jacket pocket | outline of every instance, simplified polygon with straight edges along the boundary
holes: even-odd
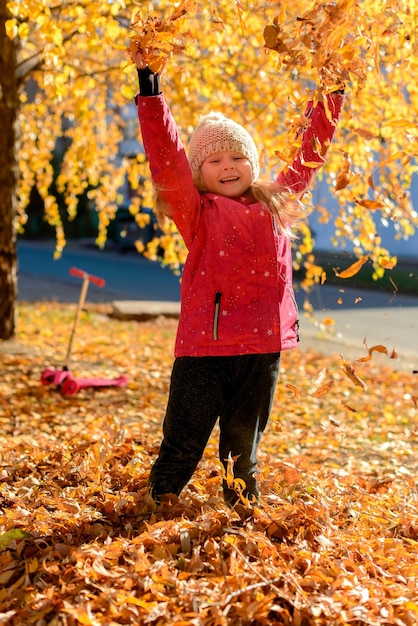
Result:
[[[218,340],[218,330],[219,320],[220,308],[220,304],[222,293],[221,291],[217,291],[215,294],[214,307],[213,321],[212,328],[212,336],[214,340]]]

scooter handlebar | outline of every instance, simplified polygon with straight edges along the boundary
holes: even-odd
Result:
[[[71,267],[69,271],[69,274],[76,277],[81,278],[84,280],[86,279],[90,282],[93,283],[99,287],[103,287],[105,284],[105,280],[96,276],[90,274],[82,270],[75,267]]]

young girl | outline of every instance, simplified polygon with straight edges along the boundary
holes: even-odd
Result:
[[[328,95],[326,104],[309,105],[305,114],[308,121],[300,139],[301,145],[291,167],[282,172],[274,183],[258,183],[259,159],[254,141],[242,126],[218,113],[203,117],[191,137],[187,157],[168,107],[159,89],[159,77],[147,68],[139,52],[133,58],[138,68],[140,91],[136,98],[143,143],[155,187],[168,215],[173,219],[188,249],[181,285],[181,308],[168,403],[163,426],[163,441],[149,477],[149,492],[157,503],[164,494],[180,494],[199,463],[210,435],[218,418],[220,430],[219,457],[226,470],[229,458],[233,460],[234,477],[239,478],[243,497],[256,502],[259,496],[256,480],[257,448],[269,417],[279,370],[280,352],[298,346],[298,316],[292,284],[291,230],[300,210],[299,200],[324,162],[324,155],[334,135],[343,100],[341,90]],[[241,496],[223,479],[224,500],[233,506]]]

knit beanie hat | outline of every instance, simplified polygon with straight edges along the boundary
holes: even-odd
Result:
[[[189,144],[188,155],[193,177],[197,175],[200,167],[205,159],[212,154],[225,151],[236,151],[241,153],[249,160],[252,169],[253,181],[257,179],[259,175],[259,161],[257,149],[253,140],[247,131],[239,124],[221,114],[222,113],[212,112],[202,117],[193,133]]]

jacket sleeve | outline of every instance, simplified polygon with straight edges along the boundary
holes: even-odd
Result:
[[[149,163],[153,183],[159,195],[166,205],[188,248],[195,237],[199,223],[201,202],[200,195],[193,182],[189,163],[174,120],[162,94],[156,96],[146,96],[136,95],[135,100],[138,107],[138,113],[144,149]]]
[[[344,99],[344,95],[340,93],[326,95],[326,105],[320,101],[314,108],[312,101],[308,103],[304,116],[310,121],[308,127],[299,133],[296,138],[301,144],[293,160],[292,164],[279,173],[277,181],[292,192],[300,196],[310,187],[318,171],[325,161],[326,154],[334,136],[340,115]]]

